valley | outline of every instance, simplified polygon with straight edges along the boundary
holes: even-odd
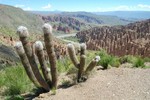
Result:
[[[61,100],[63,96],[66,100],[74,99],[77,97],[77,99],[88,100],[86,99],[97,100],[97,98],[109,100],[124,99],[140,99],[144,99],[149,100],[149,95],[150,91],[148,90],[149,86],[149,77],[150,59],[150,11],[109,11],[104,12],[68,11],[26,11],[18,7],[8,5],[0,4],[0,99],[14,99],[19,98],[29,100],[34,98],[36,100],[46,100],[48,99]],[[21,40],[22,41],[21,46],[16,47],[16,43]],[[52,78],[56,81],[58,80],[58,85],[55,81],[55,85],[53,88],[54,82],[51,83]],[[23,51],[15,52],[22,46]],[[50,75],[49,80],[51,81],[47,81],[48,74]],[[24,26],[20,31],[19,26]],[[42,83],[40,77],[35,75],[41,75]],[[43,82],[45,82],[46,89],[44,86]],[[25,33],[26,36],[20,36]],[[48,90],[51,92],[44,93]],[[35,81],[31,79],[35,77]],[[38,70],[40,74],[37,74]],[[33,70],[35,68],[37,71]],[[27,75],[25,74],[29,71]]]

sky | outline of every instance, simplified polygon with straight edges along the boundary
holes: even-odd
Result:
[[[21,8],[24,10],[41,11],[75,11],[80,11],[93,12],[97,12],[114,11],[150,11],[150,0],[0,0],[0,4],[10,5],[13,6]]]

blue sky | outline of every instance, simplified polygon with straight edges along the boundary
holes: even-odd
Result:
[[[82,11],[95,12],[100,11],[98,12],[109,11],[150,11],[150,0],[0,0],[0,4],[13,5],[11,6],[19,7],[25,10],[43,11],[57,11],[55,10],[64,11]]]

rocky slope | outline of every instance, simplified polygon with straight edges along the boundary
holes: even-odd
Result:
[[[15,52],[14,53],[14,48],[10,47],[0,44],[0,69],[4,67],[12,65],[16,65],[19,60],[19,58]]]
[[[146,57],[150,57],[150,52],[149,54],[150,48],[150,18],[149,20],[138,22],[126,25],[127,26],[121,26],[107,27],[109,26],[98,27],[92,28],[88,30],[77,33],[77,36],[80,40],[80,42],[86,42],[87,46],[88,49],[93,50],[97,50],[104,49],[109,53],[115,55],[121,56],[130,54],[133,55],[140,55]]]

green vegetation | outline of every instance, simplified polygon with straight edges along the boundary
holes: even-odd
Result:
[[[4,95],[2,96],[7,97],[6,99],[12,98],[12,97],[16,100],[23,100],[23,97],[19,95],[28,92],[30,92],[35,88],[31,81],[29,79],[22,65],[20,64],[16,65],[18,66],[14,66],[3,68],[5,69],[0,70],[0,95]],[[101,58],[101,59],[98,63],[98,65],[100,65],[104,67],[104,69],[110,68],[108,67],[110,66],[114,67],[118,67],[121,65],[119,64],[128,63],[126,62],[133,64],[133,67],[140,68],[150,68],[150,66],[145,66],[144,63],[150,61],[150,58],[145,58],[137,57],[129,55],[124,56],[119,58],[108,54],[103,50],[102,50],[98,52],[94,51],[87,51],[86,54],[87,56],[86,67],[95,55],[99,55]],[[58,63],[57,62],[58,73],[63,73],[65,72],[69,74],[75,73],[77,72],[77,68],[75,68],[68,56],[62,58],[57,61]],[[69,81],[64,81],[66,80],[62,81],[62,84],[66,86],[69,85]],[[53,91],[55,95],[55,88]]]
[[[73,66],[72,62],[68,59],[70,58],[66,56],[66,57],[63,58],[58,60],[57,67],[59,73],[68,72],[69,74],[69,70],[70,72],[73,67]]]
[[[103,50],[102,50],[98,52],[98,54],[101,58],[101,59],[98,64],[104,67],[103,68],[103,69],[107,69],[109,66],[110,65],[114,67],[119,67],[120,65],[119,58],[118,57],[107,54],[107,52]]]
[[[66,37],[63,39],[75,42],[79,42],[79,39],[78,38],[74,36],[69,36],[71,37]]]
[[[16,65],[18,66],[5,67],[7,68],[0,70],[0,95],[1,95],[9,97],[16,97],[17,95],[17,98],[19,94],[22,94],[32,90],[34,87],[33,85],[27,76],[25,71],[21,64]]]
[[[0,9],[1,7],[0,14],[1,14],[0,21],[1,25],[0,23],[0,33],[7,34],[5,35],[13,36],[13,37],[17,35],[15,34],[16,32],[17,27],[20,25],[27,26],[25,27],[29,28],[30,32],[33,33],[41,33],[41,26],[43,23],[42,19],[41,19],[37,16],[28,12],[23,11],[22,9],[13,7],[14,6],[2,5],[0,3]]]
[[[109,65],[113,67],[118,67],[122,64],[126,63],[130,63],[134,66],[132,67],[141,68],[149,68],[150,66],[147,66],[143,63],[148,62],[150,62],[150,58],[143,58],[138,56],[126,55],[122,57],[119,57],[107,54],[107,52],[103,50],[102,50],[97,53],[100,55],[101,59],[98,64],[104,67],[103,68],[103,69],[107,69],[109,66]]]

